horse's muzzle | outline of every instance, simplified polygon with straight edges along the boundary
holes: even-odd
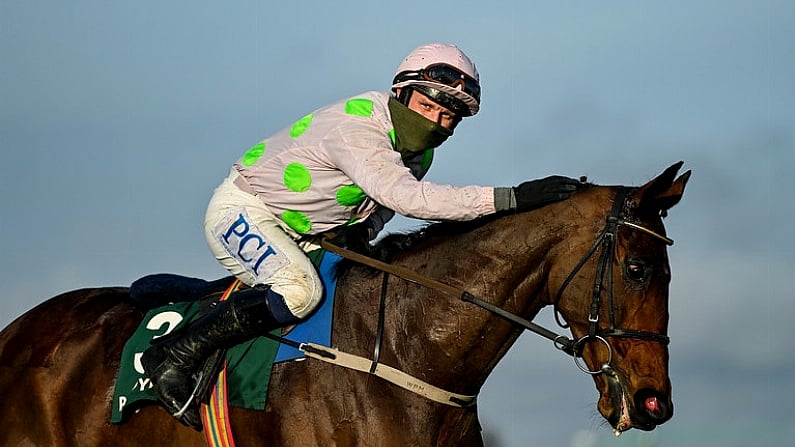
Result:
[[[634,392],[632,396],[628,395],[629,389],[618,371],[609,366],[603,367],[602,371],[607,380],[609,400],[608,410],[602,413],[618,434],[631,428],[649,431],[669,420],[673,415],[673,403],[662,392],[649,388],[643,388]]]

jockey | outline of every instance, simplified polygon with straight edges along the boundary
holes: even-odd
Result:
[[[577,187],[578,181],[558,176],[527,182],[515,187],[449,186],[423,181],[436,149],[449,137],[462,119],[479,112],[481,93],[479,75],[474,63],[457,46],[437,43],[417,47],[399,64],[390,92],[367,92],[320,108],[250,148],[236,163],[212,196],[205,217],[205,235],[213,255],[231,273],[251,288],[236,292],[203,317],[145,351],[141,361],[163,404],[174,415],[188,403],[194,387],[192,376],[211,353],[306,318],[318,304],[323,294],[318,273],[306,254],[317,246],[306,241],[327,231],[354,226],[364,230],[371,241],[396,212],[414,218],[434,220],[469,220],[500,211],[533,209],[568,197]],[[190,405],[179,421],[198,429],[202,427],[195,405]]]

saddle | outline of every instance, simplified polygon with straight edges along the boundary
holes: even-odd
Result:
[[[136,306],[145,310],[149,310],[176,302],[193,302],[200,301],[209,303],[217,300],[220,296],[235,280],[234,276],[229,276],[212,281],[167,273],[159,273],[142,277],[133,282],[130,287],[130,298]]]
[[[135,357],[148,348],[153,337],[160,337],[165,332],[171,333],[183,325],[200,317],[221,299],[223,293],[233,285],[247,287],[231,276],[210,281],[168,273],[159,273],[146,276],[134,281],[130,288],[130,300],[137,306],[147,311],[143,320],[136,331],[127,342],[123,351],[115,390],[111,423],[120,423],[131,414],[131,409],[145,402],[156,402],[157,398],[148,379],[135,366]],[[336,286],[335,267],[340,257],[327,252],[316,258],[321,280],[324,286],[324,297],[312,316],[296,325],[270,333],[280,341],[265,337],[259,337],[231,348],[225,353],[220,351],[211,356],[202,368],[201,379],[196,394],[200,401],[206,402],[220,371],[226,366],[229,384],[228,397],[230,405],[250,409],[264,409],[271,369],[274,364],[306,357],[305,353],[295,347],[303,343],[315,343],[326,346],[331,345],[331,324]]]

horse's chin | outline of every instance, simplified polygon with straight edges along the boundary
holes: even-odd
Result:
[[[606,379],[608,389],[602,396],[599,403],[599,411],[612,427],[616,436],[620,436],[620,434],[633,428],[648,431],[655,429],[657,424],[644,423],[640,423],[637,419],[632,397],[627,396],[626,387],[623,383],[623,376],[613,368],[606,366],[602,370]]]

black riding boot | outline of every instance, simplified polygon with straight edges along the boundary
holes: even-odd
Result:
[[[155,387],[159,398],[169,412],[184,424],[199,430],[202,426],[197,407],[194,402],[189,402],[195,386],[194,376],[207,358],[218,349],[228,348],[284,325],[278,322],[269,308],[268,293],[272,293],[267,287],[259,286],[234,293],[227,300],[219,302],[216,307],[203,317],[147,349],[141,357],[141,364]]]

